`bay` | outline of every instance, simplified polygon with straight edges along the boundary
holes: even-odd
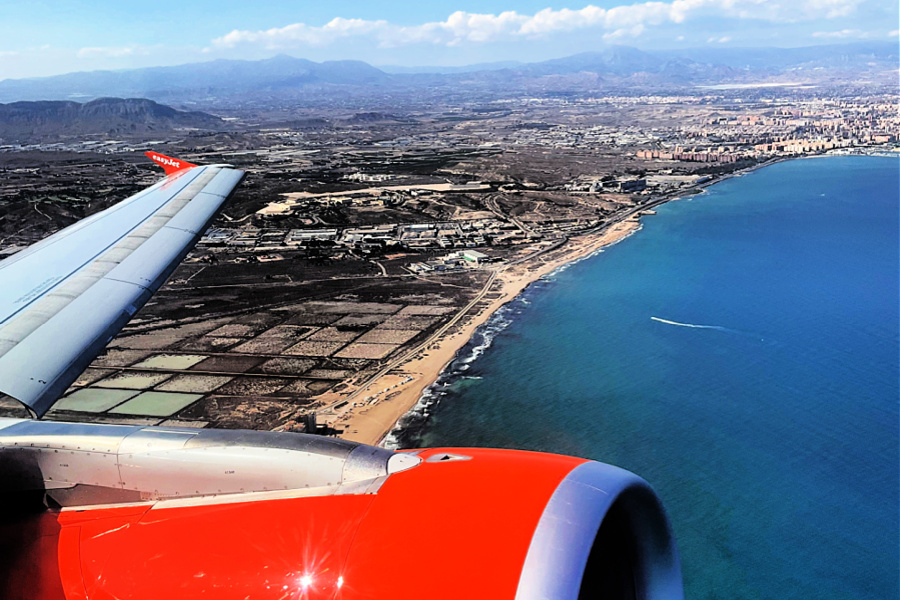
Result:
[[[884,157],[829,157],[783,162],[714,185],[703,194],[663,205],[635,235],[534,285],[499,313],[479,332],[428,394],[424,414],[407,420],[400,445],[509,447],[577,455],[622,466],[646,478],[661,496],[672,521],[682,559],[687,598],[898,598],[898,513],[899,334],[898,329],[898,218],[900,161]]]

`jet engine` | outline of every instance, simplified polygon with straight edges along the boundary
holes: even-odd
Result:
[[[682,598],[680,564],[671,530],[659,499],[645,481],[622,469],[578,458],[510,450],[458,448],[397,452],[319,436],[289,433],[153,428],[0,419],[0,492],[5,503],[0,533],[0,594],[3,598],[56,599],[170,598],[265,599],[448,599],[473,598],[508,599]]]

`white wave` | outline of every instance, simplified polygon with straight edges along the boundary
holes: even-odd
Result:
[[[415,406],[402,417],[379,444],[385,448],[395,450],[399,448],[400,436],[408,418],[418,416],[427,420],[431,412],[431,408],[440,402],[447,393],[442,389],[452,386],[454,380],[459,378],[474,379],[482,379],[478,376],[463,375],[474,361],[484,353],[492,344],[494,338],[512,323],[510,305],[504,305],[497,310],[485,323],[478,327],[469,342],[458,351],[457,355],[433,383],[425,388]]]
[[[728,330],[724,327],[712,325],[704,325],[685,323],[678,322],[660,318],[659,317],[651,316],[650,319],[662,323],[677,326],[683,327],[705,329],[711,329],[716,330],[725,331]]]
[[[592,258],[602,253],[607,249],[622,242],[643,229],[643,225],[641,222],[637,227],[620,238],[610,243],[600,247],[583,256],[563,264],[540,278],[540,280],[546,281],[548,280],[552,281],[558,275],[573,266],[581,262]]]

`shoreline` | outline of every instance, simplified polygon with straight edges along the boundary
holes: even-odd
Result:
[[[641,213],[666,203],[701,193],[712,185],[783,161],[806,157],[777,157],[762,163],[714,177],[708,181],[674,192],[667,193],[626,211],[609,222],[569,239],[560,245],[497,268],[481,292],[443,328],[399,364],[385,370],[366,386],[350,396],[365,393],[369,404],[363,407],[347,407],[345,412],[325,416],[328,424],[343,431],[340,438],[372,445],[381,445],[398,426],[402,418],[419,406],[424,394],[441,377],[478,330],[502,307],[513,301],[533,283],[561,268],[586,258],[626,238],[641,229]],[[489,293],[493,296],[487,305],[476,309],[476,305]]]
[[[569,260],[553,261],[553,268],[531,280],[516,294],[488,315],[480,322],[447,364],[443,366],[431,382],[425,386],[416,403],[403,415],[379,442],[379,445],[392,449],[405,448],[402,444],[410,432],[423,429],[428,420],[428,408],[438,403],[441,395],[440,384],[446,385],[458,378],[465,378],[466,366],[475,360],[492,345],[493,339],[510,325],[517,311],[513,308],[515,301],[530,304],[525,298],[533,285],[546,280],[574,265],[595,255],[639,232],[643,227],[637,220],[627,222],[636,224],[607,242],[598,245],[591,250]],[[511,316],[506,316],[506,309],[510,309]],[[463,366],[459,367],[459,361]]]
[[[336,427],[345,430],[340,438],[375,445],[380,444],[404,416],[418,404],[423,394],[440,376],[470,340],[478,328],[485,324],[499,309],[519,296],[529,285],[561,267],[588,256],[624,238],[641,228],[638,219],[627,218],[607,226],[604,231],[573,238],[561,247],[519,263],[500,267],[475,301],[489,293],[493,296],[486,306],[476,308],[473,302],[458,314],[459,320],[446,331],[431,338],[424,349],[365,387],[366,398],[377,398],[375,403],[353,412],[349,411],[330,422]]]

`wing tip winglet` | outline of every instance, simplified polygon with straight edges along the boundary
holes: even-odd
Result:
[[[163,168],[167,176],[190,168],[197,167],[198,165],[179,159],[170,157],[162,154],[151,151],[149,151],[144,154]]]

